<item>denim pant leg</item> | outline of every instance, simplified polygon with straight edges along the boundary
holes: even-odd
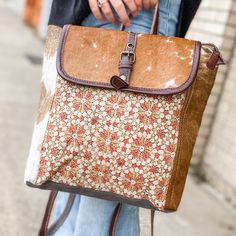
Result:
[[[111,218],[111,216],[115,208],[117,203],[115,202],[104,200],[77,195],[76,200],[71,211],[70,216],[55,235],[58,236],[107,236]],[[160,35],[174,36],[176,31],[181,0],[160,0],[159,13],[160,16],[159,31]],[[116,236],[122,236],[126,235],[133,236],[140,236],[139,219],[139,213],[138,208],[127,204],[124,204],[117,223],[116,232]],[[146,33],[150,32],[154,10],[142,10],[136,17],[132,17],[130,27],[125,30],[130,31],[140,33]],[[119,29],[118,25],[113,25],[106,21],[101,23],[91,14],[82,22],[82,26],[86,26],[104,28]],[[68,194],[66,193],[60,193],[59,197],[58,197],[56,206],[55,219],[61,214],[65,205]]]
[[[175,36],[178,22],[179,12],[180,7],[181,3],[182,0],[159,0],[159,34],[167,36]]]
[[[80,201],[80,195],[77,195],[73,204],[73,206],[67,218],[62,227],[60,227],[58,231],[53,235],[55,236],[72,236],[74,233],[76,225],[76,218],[77,218]],[[67,203],[67,201],[69,197],[69,193],[61,192],[59,192],[56,199],[54,216],[53,217],[53,222],[55,222],[61,215],[64,210]]]
[[[76,222],[76,227],[73,236],[109,236],[109,228],[113,213],[117,205],[117,202],[104,200],[100,199],[83,196],[81,196],[81,200],[77,217]],[[126,235],[131,236],[136,236],[140,235],[139,218],[139,208],[131,205],[123,204],[123,205],[118,219],[115,236],[122,236]]]

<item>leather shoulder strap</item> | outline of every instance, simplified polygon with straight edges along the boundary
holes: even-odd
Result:
[[[70,194],[68,199],[67,203],[63,212],[56,222],[51,225],[48,229],[48,234],[49,236],[54,235],[63,224],[66,220],[69,215],[75,199],[76,195],[77,194]]]
[[[115,210],[112,217],[110,226],[109,235],[110,236],[115,236],[115,231],[119,215],[120,215],[120,212],[122,208],[122,204],[120,202],[115,209]],[[154,224],[155,214],[155,210],[151,210],[151,236],[154,236]]]
[[[115,231],[119,215],[120,215],[120,212],[122,208],[122,203],[118,203],[115,209],[111,220],[109,232],[109,236],[115,236]]]
[[[155,210],[151,210],[151,236],[154,236],[154,222],[155,214]]]
[[[47,234],[48,227],[50,219],[51,214],[55,200],[58,193],[57,191],[51,191],[51,193],[50,193],[46,208],[42,223],[39,233],[39,236],[46,236]]]
[[[152,24],[150,34],[158,34],[159,32],[159,0],[155,6],[155,8]],[[121,24],[120,29],[121,30],[123,31],[125,28],[124,24]],[[129,17],[131,17],[131,15],[129,12]]]
[[[153,18],[151,30],[150,34],[158,34],[159,32],[159,1],[158,1],[155,7],[154,15]]]
[[[46,208],[44,216],[41,227],[39,232],[39,236],[50,236],[54,235],[56,231],[60,228],[67,218],[73,205],[76,195],[77,194],[70,194],[68,199],[67,203],[63,212],[56,222],[54,223],[49,227],[49,224],[52,211],[55,200],[58,193],[58,191],[51,191]]]

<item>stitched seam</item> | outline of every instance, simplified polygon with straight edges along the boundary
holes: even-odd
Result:
[[[179,148],[182,142],[182,133],[183,133],[181,129],[183,123],[183,119],[182,118],[179,124],[179,135],[178,139],[180,140],[178,146],[177,144],[176,153],[180,152],[179,151]],[[175,179],[176,178],[177,166],[179,162],[178,163],[178,158],[176,159],[175,158],[173,163],[173,167],[172,171],[174,172],[173,178]],[[185,104],[183,105],[181,114],[184,114],[185,109],[187,105],[188,93],[188,91],[185,96],[186,96],[185,99]],[[167,196],[166,194],[167,198],[168,197],[169,187],[171,186],[168,186]],[[170,200],[172,195],[173,190],[172,192],[171,190],[170,196]],[[175,167],[174,169],[174,164],[176,163],[176,169]],[[169,185],[171,184],[171,180],[170,178]],[[175,186],[174,185],[174,180],[172,185],[173,186]],[[167,201],[165,206],[165,208],[167,204],[168,206]],[[173,187],[172,187],[172,191],[173,189]],[[176,162],[175,161],[176,160]]]
[[[180,125],[180,131],[179,129],[180,135],[180,142],[178,146],[178,148],[179,152],[175,152],[180,154],[174,158],[177,158],[176,167],[175,173],[173,177],[174,178],[173,181],[172,189],[170,194],[170,198],[169,205],[172,202],[173,198],[173,194],[175,189],[177,178],[177,173],[179,172],[179,168],[182,158],[182,152],[183,148],[182,148],[184,132],[183,131],[183,126],[185,122],[184,122],[186,118],[186,113],[188,109],[193,93],[195,85],[195,81],[194,80],[193,86],[189,92],[188,93],[186,99],[186,104],[184,108],[183,109],[183,117],[182,121]]]
[[[182,120],[181,118],[178,126],[178,133],[179,131],[178,139],[180,140],[179,143],[178,145],[177,143],[177,146],[175,151],[177,154],[179,149],[179,145],[182,142],[182,136],[181,127],[183,122],[183,118]],[[181,110],[181,115],[183,114],[187,104],[188,94],[188,90],[185,95],[185,100]],[[174,173],[176,171],[177,167],[177,165],[175,169],[174,166],[175,168],[174,164],[177,162],[175,162],[176,158],[175,160],[176,156],[173,161],[172,172]],[[172,179],[172,175],[168,183],[168,188],[167,192],[166,197],[168,197],[169,188],[172,181],[170,180]],[[166,199],[167,201],[165,205],[165,207],[166,207],[168,200],[169,199]],[[175,175],[173,175],[174,179],[175,177]]]

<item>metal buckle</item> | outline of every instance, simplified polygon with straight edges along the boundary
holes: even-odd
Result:
[[[124,55],[128,55],[129,58],[132,54],[132,61],[131,62],[133,65],[136,59],[136,56],[134,52],[132,51],[123,51],[122,53],[121,51],[120,58],[120,62],[122,60],[122,56]]]

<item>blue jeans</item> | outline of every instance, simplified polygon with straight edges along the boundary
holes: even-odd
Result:
[[[107,236],[112,215],[117,204],[116,202],[98,199],[85,196],[77,195],[71,211],[67,219],[60,229],[56,232],[55,236]],[[159,32],[162,35],[174,36],[176,31],[176,26],[178,22],[178,17],[181,0],[160,0],[159,13],[160,15]],[[124,203],[116,227],[116,236],[140,236],[139,215],[139,208]],[[154,10],[154,9],[150,10],[142,10],[136,17],[132,17],[131,22],[131,26],[125,30],[140,33],[146,33],[150,32]],[[115,26],[106,21],[101,23],[91,14],[82,22],[82,26],[87,26],[104,28],[119,29],[118,25]],[[66,204],[69,194],[67,193],[60,192],[57,198],[54,216],[55,221],[60,216]]]

